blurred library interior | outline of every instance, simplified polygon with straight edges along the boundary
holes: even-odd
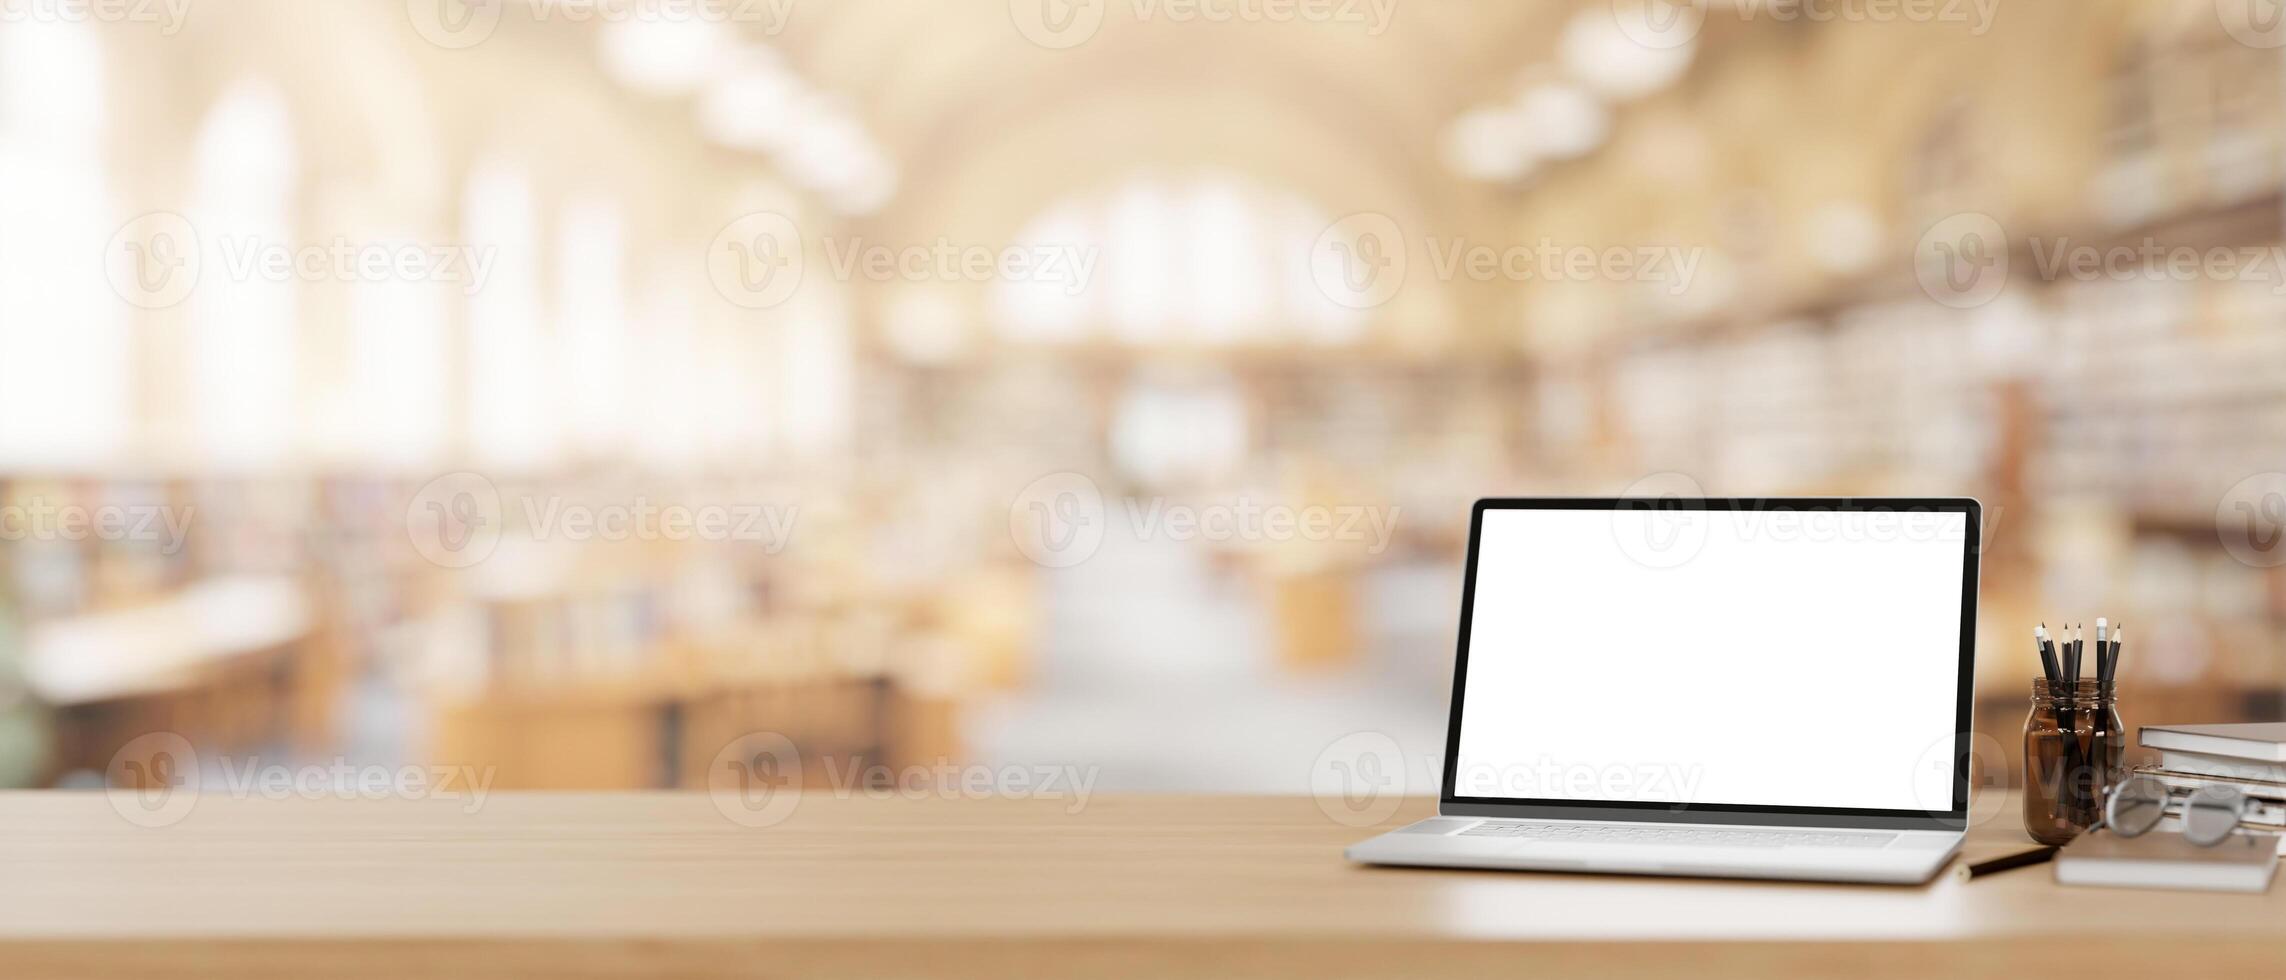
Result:
[[[137,737],[168,732],[219,758],[484,765],[502,788],[690,788],[729,739],[778,731],[815,762],[1084,765],[1104,790],[1301,792],[1326,746],[1361,730],[1395,739],[1425,793],[1443,734],[1469,504],[1476,496],[1617,493],[1977,495],[1987,506],[1977,728],[2010,746],[2027,711],[2032,621],[2104,613],[2138,631],[2120,708],[2129,723],[2278,718],[2286,703],[2286,302],[2282,34],[2272,0],[1161,2],[994,0],[181,0],[112,9],[30,4],[0,22],[0,778],[0,786],[98,787]]]

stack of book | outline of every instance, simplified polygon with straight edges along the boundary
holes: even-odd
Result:
[[[2198,846],[2183,838],[2180,817],[2171,812],[2148,832],[2123,836],[2102,828],[2082,835],[2063,848],[2055,860],[2055,877],[2060,884],[2250,892],[2266,892],[2279,861],[2279,844],[2286,836],[2286,723],[2147,726],[2139,731],[2140,744],[2161,751],[2161,762],[2135,770],[2166,783],[2174,795],[2214,786],[2229,786],[2244,795],[2237,831],[2212,846]]]
[[[2241,825],[2242,830],[2279,836],[2286,842],[2286,798],[2286,723],[2240,724],[2145,726],[2139,731],[2139,744],[2161,751],[2160,762],[2137,770],[2159,778],[2172,787],[2193,790],[2210,785],[2234,786],[2248,797],[2250,807]],[[2177,831],[2176,817],[2171,816],[2157,828],[2162,831]]]

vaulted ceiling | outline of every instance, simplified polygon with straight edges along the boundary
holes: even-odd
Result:
[[[1297,189],[1331,211],[1379,209],[1447,228],[1481,209],[1481,192],[1453,179],[1437,158],[1438,128],[1472,101],[1507,86],[1519,66],[1546,57],[1573,5],[1563,3],[1467,0],[1429,4],[1376,0],[1329,0],[1324,21],[1176,20],[1179,1],[1096,0],[1101,25],[1080,44],[1057,50],[1033,43],[1017,24],[1025,0],[958,0],[932,3],[848,3],[798,8],[772,43],[818,84],[848,97],[902,169],[902,189],[876,221],[883,227],[919,226],[950,234],[1002,235],[1055,198],[1136,173],[1222,167]],[[1211,10],[1279,9],[1234,1],[1202,5]]]

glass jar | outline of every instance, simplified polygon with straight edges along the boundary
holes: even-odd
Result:
[[[2126,733],[2116,708],[2116,689],[2106,696],[2093,678],[2079,681],[2075,689],[2051,690],[2045,678],[2033,680],[2031,711],[2025,726],[2024,824],[2030,837],[2044,844],[2062,845],[2098,821],[2106,794],[2125,776]]]

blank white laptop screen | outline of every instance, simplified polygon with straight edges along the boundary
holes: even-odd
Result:
[[[1951,808],[1953,744],[1958,700],[1967,513],[1913,511],[1652,511],[1638,508],[1521,510],[1490,508],[1482,514],[1453,791],[1459,797],[1943,811]]]

